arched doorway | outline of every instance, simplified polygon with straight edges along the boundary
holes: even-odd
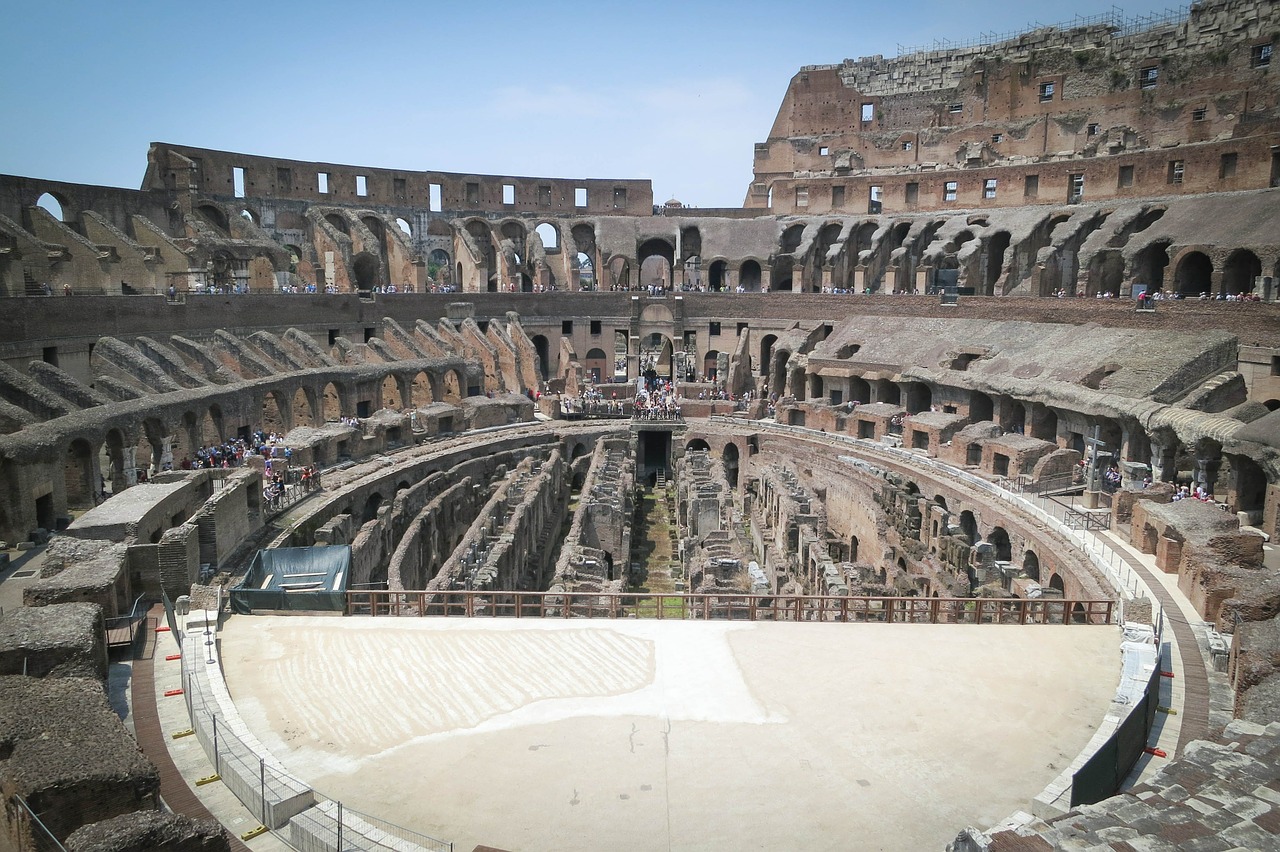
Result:
[[[311,401],[304,388],[299,387],[293,395],[292,408],[292,426],[312,426],[316,425]]]
[[[1213,267],[1212,262],[1208,256],[1201,252],[1195,251],[1187,253],[1180,261],[1175,274],[1175,290],[1180,294],[1186,296],[1195,296],[1203,293],[1207,294],[1211,292]]]
[[[755,260],[746,260],[740,265],[738,286],[742,292],[757,293],[761,292],[762,270],[759,262]]]
[[[721,454],[721,459],[724,469],[726,479],[731,489],[737,489],[739,477],[739,452],[736,444],[731,443],[727,443],[724,447]]]
[[[382,381],[380,390],[381,408],[393,410],[399,410],[403,408],[400,391],[395,376],[391,375],[387,375]]]
[[[974,514],[968,510],[963,510],[960,515],[959,524],[961,532],[967,538],[968,542],[971,546],[976,544],[979,540],[978,527]]]
[[[637,255],[640,266],[640,282],[642,287],[658,287],[669,290],[673,285],[672,272],[674,264],[674,247],[665,240],[651,239],[641,244]]]
[[[706,440],[700,438],[696,438],[688,441],[685,448],[686,453],[695,451],[700,452],[710,452],[710,447]]]
[[[1227,258],[1223,268],[1223,280],[1222,284],[1223,292],[1228,295],[1236,295],[1253,292],[1255,281],[1262,273],[1261,260],[1251,251],[1242,249],[1234,252]]]
[[[340,420],[343,415],[341,394],[335,383],[331,382],[325,386],[322,397],[323,401],[323,417],[326,422],[332,422]]]
[[[974,423],[992,421],[994,417],[994,405],[992,399],[985,393],[974,391],[970,394],[969,417],[970,421]]]
[[[708,270],[708,289],[713,292],[721,292],[725,287],[725,279],[727,268],[727,263],[723,260],[717,260],[712,262]]]
[[[1038,582],[1040,578],[1040,563],[1037,555],[1032,549],[1027,549],[1024,554],[1022,571],[1030,579]]]
[[[412,400],[413,407],[421,407],[434,401],[431,385],[429,378],[425,372],[419,371],[414,377],[411,388]]]
[[[289,431],[283,407],[275,391],[269,391],[264,396],[262,401],[260,419],[260,427],[263,431],[283,433]]]
[[[757,371],[760,376],[767,376],[769,373],[770,360],[772,356],[774,346],[778,339],[776,335],[770,334],[764,336],[761,341],[760,348],[760,356],[757,366]]]
[[[541,376],[545,379],[550,376],[549,355],[549,342],[546,336],[539,334],[533,336],[531,339],[536,351],[538,364]]]
[[[986,540],[993,546],[995,553],[995,557],[996,561],[1010,562],[1012,558],[1011,544],[1009,536],[1006,530],[999,526],[995,526]]]
[[[587,353],[583,368],[593,383],[601,383],[608,374],[609,364],[606,353],[601,348],[592,348]]]
[[[361,291],[370,291],[380,284],[380,264],[378,258],[367,252],[362,252],[353,257],[352,268],[357,289]]]

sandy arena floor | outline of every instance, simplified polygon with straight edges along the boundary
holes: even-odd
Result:
[[[482,843],[510,850],[881,849],[940,850],[965,824],[991,825],[1029,802],[1086,744],[1109,705],[1119,676],[1118,633],[1111,627],[884,625],[352,618],[235,616],[221,636],[228,683],[247,724],[292,771],[327,797],[454,843],[460,852]]]

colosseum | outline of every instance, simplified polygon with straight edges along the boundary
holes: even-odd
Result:
[[[428,849],[1280,849],[1280,551],[1269,540],[1280,533],[1280,89],[1271,76],[1280,12],[1273,0],[1204,0],[1183,13],[1131,22],[1114,15],[1019,34],[802,67],[789,83],[739,209],[656,203],[650,180],[554,178],[367,168],[153,142],[137,191],[0,174],[0,749],[1,847],[17,850]]]

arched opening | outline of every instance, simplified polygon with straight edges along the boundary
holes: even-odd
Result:
[[[345,218],[337,213],[329,213],[324,216],[324,220],[337,231],[345,236],[350,236],[349,227]]]
[[[1060,574],[1055,573],[1051,575],[1049,582],[1049,588],[1054,591],[1057,591],[1061,595],[1065,594],[1065,589],[1064,582]]]
[[[462,382],[458,373],[456,370],[447,370],[444,376],[444,387],[443,391],[444,401],[451,404],[456,404],[460,402],[463,397],[463,389]]]
[[[859,540],[857,535],[851,535],[849,541],[849,550],[848,561],[855,562],[858,560],[859,550]]]
[[[717,381],[719,378],[717,374],[717,360],[720,353],[716,350],[710,350],[705,355],[703,361],[702,380],[709,382]]]
[[[849,401],[861,404],[870,402],[871,397],[871,388],[869,383],[865,379],[858,377],[851,377],[848,382],[849,394]]]
[[[640,282],[642,287],[656,287],[668,289],[672,286],[672,271],[674,264],[674,247],[666,241],[659,239],[650,239],[641,244],[637,255],[640,266]]]
[[[61,198],[50,192],[45,192],[39,196],[35,205],[45,210],[59,222],[63,222],[67,221],[67,206]]]
[[[792,278],[794,263],[792,257],[779,257],[774,262],[771,273],[770,291],[792,291],[795,287]]]
[[[613,290],[631,290],[630,273],[630,263],[628,259],[622,256],[614,256],[608,262],[609,275],[613,283]]]
[[[361,291],[369,291],[378,286],[380,277],[380,264],[377,258],[367,252],[362,252],[353,257],[352,268],[357,289]]]
[[[118,428],[112,428],[107,432],[102,450],[102,458],[100,462],[100,468],[106,484],[110,486],[110,492],[114,494],[128,487],[130,483],[126,476],[126,463],[131,467],[133,463],[132,458],[126,459],[126,452],[124,435]],[[105,459],[105,467],[101,463]]]
[[[939,494],[934,497],[934,503],[944,509],[944,510],[948,508],[946,499],[944,495]]]
[[[1108,293],[1115,297],[1119,296],[1121,286],[1123,282],[1124,262],[1122,253],[1117,250],[1099,251],[1090,261],[1089,276],[1086,286],[1086,295],[1093,296],[1099,293]]]
[[[791,353],[787,350],[778,350],[775,354],[773,359],[774,363],[770,385],[770,391],[780,396],[785,393],[788,375],[787,366]]]
[[[575,256],[575,262],[578,273],[578,283],[579,289],[588,291],[596,289],[596,284],[594,266],[590,256],[584,252],[579,251]]]
[[[342,399],[337,385],[331,382],[325,386],[322,397],[323,403],[323,417],[326,422],[332,422],[340,420],[343,416]]]
[[[756,293],[761,292],[762,270],[760,264],[754,260],[746,260],[740,265],[738,286],[741,292]]]
[[[247,208],[240,209],[240,217],[255,226],[259,224],[259,220],[256,214]]]
[[[361,523],[362,525],[376,519],[379,509],[380,509],[384,499],[381,493],[375,491],[367,498],[361,514]]]
[[[987,541],[993,546],[995,553],[995,557],[996,561],[1010,562],[1012,558],[1011,542],[1008,533],[1001,526],[995,526],[987,537]]]
[[[1212,284],[1211,277],[1213,270],[1212,262],[1208,256],[1201,252],[1193,251],[1182,257],[1175,272],[1175,289],[1180,295],[1191,296],[1210,293]]]
[[[985,422],[994,420],[994,404],[991,398],[985,393],[974,391],[970,394],[969,419],[973,422]]]
[[[778,339],[776,335],[770,334],[764,336],[761,341],[760,348],[760,357],[757,366],[757,371],[760,376],[768,376],[770,361],[773,353],[773,349]]]
[[[1237,250],[1228,257],[1223,268],[1223,292],[1228,295],[1236,295],[1253,292],[1255,280],[1261,276],[1262,268],[1260,259],[1251,251],[1245,250]]]
[[[260,429],[269,432],[279,432],[283,433],[288,431],[289,425],[286,420],[283,406],[275,391],[269,391],[263,396],[260,417]]]
[[[410,223],[403,218],[395,218],[395,223],[405,236],[412,236],[412,229]]]
[[[211,405],[202,420],[200,432],[196,439],[203,445],[210,445],[223,442],[225,436],[222,413],[220,407],[216,405]]]
[[[987,243],[986,264],[983,295],[995,295],[997,286],[1004,263],[1005,254],[1010,244],[1011,236],[1008,231],[1000,231],[990,237]]]
[[[1135,284],[1146,284],[1149,291],[1161,290],[1163,286],[1164,274],[1169,264],[1168,247],[1168,240],[1154,243],[1140,251],[1135,258],[1134,262]]]
[[[1032,549],[1027,549],[1024,554],[1022,570],[1026,577],[1034,581],[1038,582],[1040,578],[1040,563],[1037,555]]]
[[[382,380],[380,391],[381,409],[400,410],[404,407],[396,378],[392,375],[388,375]]]
[[[68,446],[65,458],[64,473],[67,507],[71,509],[90,509],[95,503],[94,496],[97,492],[93,460],[94,450],[86,439],[76,439]]]
[[[1032,415],[1030,423],[1030,437],[1051,441],[1057,441],[1058,423],[1058,418],[1055,411],[1040,404],[1034,404],[1032,411]]]
[[[1261,523],[1266,496],[1267,478],[1261,467],[1249,457],[1231,454],[1228,458],[1231,470],[1231,476],[1234,481],[1235,500],[1234,510],[1248,514],[1250,524],[1257,525]]]
[[[429,404],[434,401],[430,380],[425,372],[419,371],[414,377],[411,387],[412,401],[412,406],[417,407],[421,407]]]
[[[725,288],[725,277],[727,269],[727,263],[723,260],[716,260],[711,263],[708,270],[708,289],[712,292],[722,292]]]
[[[559,234],[555,226],[547,222],[543,222],[536,227],[535,231],[541,239],[544,249],[550,252],[559,250]]]
[[[640,363],[640,371],[647,379],[662,378],[670,378],[672,374],[672,361],[673,345],[671,339],[660,333],[654,332],[644,337],[641,342]]]
[[[732,443],[727,443],[722,450],[721,459],[724,469],[726,479],[731,489],[737,489],[739,476],[739,452],[737,446]]]
[[[961,532],[967,539],[969,544],[974,546],[978,541],[978,526],[974,515],[970,510],[965,510],[960,513],[959,525]]]
[[[293,393],[291,427],[305,426],[310,427],[316,425],[311,401],[304,389],[300,387]]]
[[[914,414],[930,410],[932,403],[932,391],[929,385],[922,382],[908,382],[906,386],[906,401],[905,406],[909,414]]]
[[[1280,399],[1267,399],[1263,404],[1270,411],[1280,410]]]
[[[699,452],[709,452],[710,450],[709,444],[704,439],[696,438],[687,442],[685,449],[688,452],[698,451]]]
[[[588,350],[583,368],[594,384],[604,381],[609,371],[609,364],[607,356],[603,349],[597,347]]]
[[[219,231],[222,236],[229,237],[230,233],[229,223],[226,214],[219,208],[210,204],[204,204],[196,207],[196,212],[200,216],[209,224]]]
[[[533,336],[531,339],[536,351],[538,364],[541,376],[545,379],[550,376],[549,347],[549,342],[546,336],[539,334]]]

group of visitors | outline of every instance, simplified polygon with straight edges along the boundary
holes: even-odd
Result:
[[[1212,503],[1216,502],[1212,494],[1206,490],[1203,484],[1198,484],[1193,488],[1185,484],[1178,487],[1172,498],[1173,501],[1192,499],[1204,502]]]
[[[678,394],[670,381],[661,379],[645,380],[641,379],[634,400],[633,416],[637,419],[652,420],[676,420],[681,418],[681,409]]]
[[[581,391],[578,397],[572,397],[566,396],[561,399],[561,410],[567,416],[620,416],[625,415],[625,401],[617,399],[616,390],[607,399],[599,389],[592,386]]]

